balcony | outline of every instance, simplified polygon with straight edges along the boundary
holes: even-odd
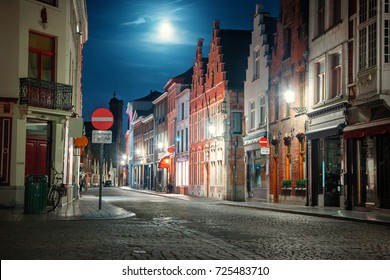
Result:
[[[72,86],[58,83],[34,79],[28,78],[20,78],[20,83],[19,96],[20,100],[19,102],[22,106],[23,104],[36,107],[56,110],[69,111],[72,109]]]

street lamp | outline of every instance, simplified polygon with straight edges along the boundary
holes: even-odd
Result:
[[[302,106],[298,107],[294,107],[293,105],[295,100],[295,93],[290,89],[289,89],[284,92],[286,103],[288,104],[289,108],[299,114],[303,114],[307,112],[307,108]]]

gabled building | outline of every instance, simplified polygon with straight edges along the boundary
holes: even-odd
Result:
[[[88,20],[85,0],[68,1],[64,0],[16,0],[16,1],[0,1],[0,16],[1,20],[0,35],[6,43],[2,44],[0,55],[1,70],[0,83],[0,206],[19,206],[24,204],[25,180],[27,175],[47,175],[49,185],[53,182],[54,169],[63,173],[63,182],[67,187],[67,195],[61,199],[63,204],[78,197],[79,157],[74,155],[74,138],[82,136],[82,121],[81,117],[82,107],[82,52],[84,44],[88,38]]]
[[[245,106],[245,133],[244,142],[246,161],[246,184],[248,197],[261,200],[268,201],[269,193],[269,154],[265,153],[269,146],[262,150],[259,142],[260,138],[267,138],[268,134],[268,98],[269,76],[269,66],[273,44],[274,34],[276,26],[276,19],[264,11],[262,5],[256,5],[256,10],[253,17],[253,26],[252,37],[248,60],[248,67],[246,71],[246,79],[244,83]]]
[[[270,80],[269,91],[269,138],[271,143],[270,150],[270,185],[272,201],[286,203],[305,204],[306,200],[305,169],[306,163],[305,156],[306,152],[305,137],[306,105],[305,101],[307,92],[306,84],[309,29],[308,20],[308,0],[281,0],[280,5],[280,14],[275,35],[272,57],[269,73]]]
[[[245,182],[245,170],[237,167],[244,166],[244,152],[242,135],[243,131],[244,91],[245,70],[247,66],[247,60],[251,35],[250,30],[230,30],[220,29],[220,22],[216,20],[213,24],[213,30],[208,59],[207,69],[204,68],[201,54],[203,41],[199,39],[195,60],[193,83],[190,105],[191,144],[190,157],[190,183],[193,194],[227,200],[245,200],[246,193]],[[204,80],[199,76],[206,69]]]

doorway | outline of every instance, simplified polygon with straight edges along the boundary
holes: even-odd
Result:
[[[45,175],[50,176],[50,151],[51,142],[49,137],[51,129],[50,123],[46,121],[38,121],[28,119],[26,126],[26,149],[25,172],[25,176],[32,175]]]

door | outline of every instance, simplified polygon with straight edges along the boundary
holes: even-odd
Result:
[[[50,179],[50,143],[51,127],[50,122],[28,119],[26,126],[26,146],[25,169],[25,176],[32,175],[48,175]]]
[[[26,176],[34,174],[41,175],[49,175],[48,164],[48,140],[42,140],[26,139],[26,151],[25,174]]]

